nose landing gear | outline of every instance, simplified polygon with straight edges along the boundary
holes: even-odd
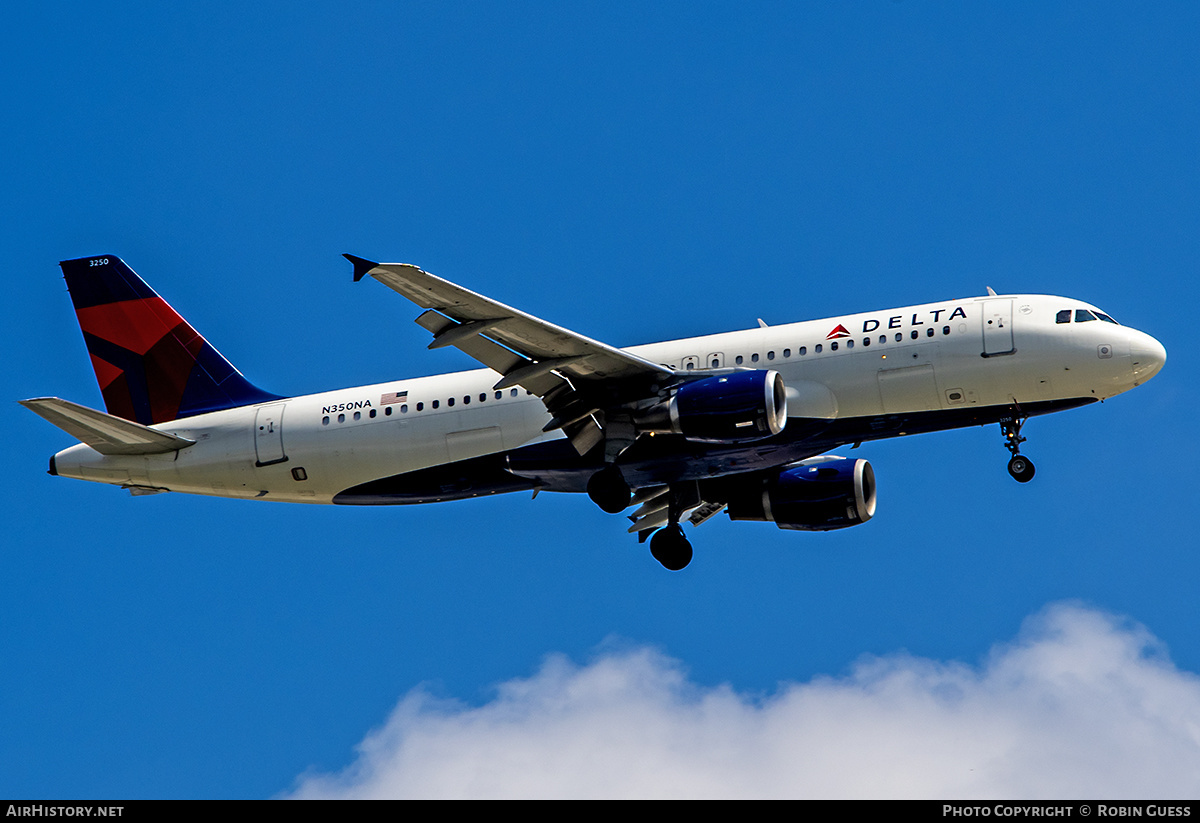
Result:
[[[1002,433],[1005,438],[1005,446],[1012,455],[1007,467],[1010,474],[1017,482],[1026,483],[1033,479],[1035,472],[1034,463],[1026,457],[1020,454],[1020,444],[1027,441],[1020,433],[1023,423],[1029,418],[1022,416],[1000,421]]]
[[[1027,458],[1019,454],[1013,456],[1009,462],[1008,466],[1008,470],[1011,476],[1017,481],[1022,483],[1029,482],[1033,477],[1035,473],[1035,468],[1032,462]]]

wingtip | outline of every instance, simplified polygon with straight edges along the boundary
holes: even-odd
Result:
[[[354,282],[358,282],[372,269],[376,267],[379,263],[346,253],[342,256],[353,264],[354,269],[353,276]]]

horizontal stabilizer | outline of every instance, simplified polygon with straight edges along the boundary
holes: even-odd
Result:
[[[158,454],[174,451],[193,445],[194,441],[167,433],[59,398],[48,397],[18,401],[24,406],[101,454],[116,455]]]

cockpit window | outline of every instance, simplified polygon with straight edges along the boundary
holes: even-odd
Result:
[[[1075,312],[1075,322],[1086,322],[1095,320],[1096,318],[1089,310],[1077,309]]]
[[[1095,315],[1102,321],[1114,324],[1119,325],[1114,319],[1107,315],[1098,311],[1094,311]]]
[[[1056,324],[1065,324],[1071,321],[1072,310],[1066,309],[1058,312],[1056,316]]]

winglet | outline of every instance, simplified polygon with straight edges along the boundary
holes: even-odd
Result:
[[[379,265],[378,263],[346,253],[342,255],[353,264],[354,270],[353,278],[355,283],[359,281],[372,269]]]

